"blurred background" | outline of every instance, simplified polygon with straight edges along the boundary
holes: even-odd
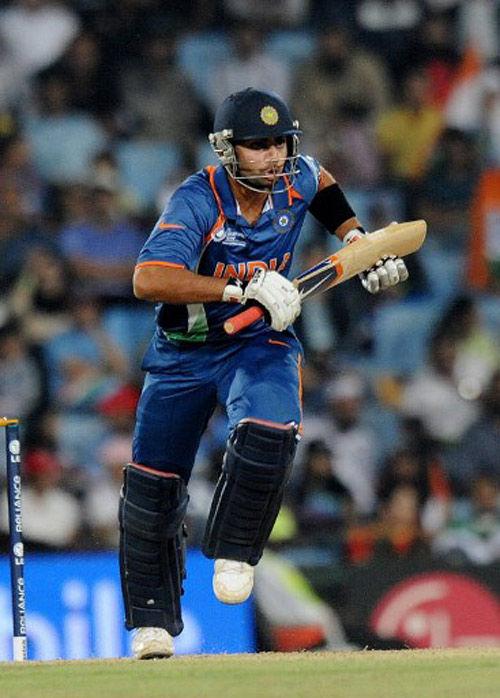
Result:
[[[204,438],[191,485],[189,520],[190,559],[185,632],[179,651],[245,651],[254,649],[375,648],[500,645],[500,6],[499,0],[190,0],[71,0],[13,0],[0,4],[0,414],[22,419],[28,626],[32,658],[114,656],[128,652],[116,579],[117,507],[122,466],[129,460],[134,412],[142,380],[140,361],[153,329],[153,308],[132,298],[131,277],[136,256],[174,188],[191,172],[214,162],[207,140],[215,108],[228,93],[249,86],[274,90],[289,102],[304,131],[301,152],[317,157],[337,178],[367,231],[393,222],[425,217],[430,229],[423,251],[409,259],[410,281],[373,298],[354,280],[308,303],[296,328],[307,352],[304,370],[304,430],[286,500],[258,574],[253,603],[237,611],[211,602],[210,573],[198,549],[227,434],[224,414],[215,414]],[[308,218],[294,262],[296,272],[336,249],[334,240]],[[8,657],[10,626],[6,556],[0,562],[0,657]],[[0,511],[1,549],[6,553],[8,536],[3,464]]]

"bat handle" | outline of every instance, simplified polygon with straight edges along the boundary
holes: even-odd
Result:
[[[224,328],[225,332],[230,335],[234,335],[263,317],[264,317],[264,310],[260,307],[255,305],[233,316],[224,322]]]

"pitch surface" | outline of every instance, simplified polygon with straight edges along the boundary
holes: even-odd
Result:
[[[131,660],[34,662],[22,664],[0,663],[0,697],[5,698],[276,698],[491,698],[500,696],[500,648],[485,649],[431,650],[387,652],[374,651],[239,655],[178,657],[168,660],[140,662]]]

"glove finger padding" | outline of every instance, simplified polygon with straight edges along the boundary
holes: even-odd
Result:
[[[388,285],[392,286],[396,284],[400,281],[398,269],[395,263],[395,258],[389,258],[384,262],[383,267],[386,272],[388,280]]]
[[[408,278],[409,274],[403,259],[396,257],[387,257],[378,261],[375,266],[360,275],[363,287],[373,294],[377,293],[381,290],[385,290]]]
[[[361,282],[364,288],[369,292],[375,295],[380,290],[380,286],[379,277],[376,269],[372,269],[360,275]]]
[[[277,331],[282,331],[292,324],[301,312],[301,299],[296,287],[287,279],[277,272],[258,269],[248,284],[243,295],[242,302],[253,300],[263,306],[270,316],[272,328]]]
[[[403,259],[397,256],[394,261],[398,270],[399,279],[400,283],[406,281],[409,277],[409,273],[405,263]]]

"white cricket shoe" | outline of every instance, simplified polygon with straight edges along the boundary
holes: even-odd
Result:
[[[136,629],[132,644],[132,648],[133,656],[137,659],[149,659],[170,658],[174,653],[174,649],[173,638],[165,629],[157,627],[141,627]]]
[[[254,581],[254,568],[248,563],[226,559],[215,559],[213,582],[213,590],[216,597],[219,601],[228,604],[238,604],[247,600],[252,590]]]

